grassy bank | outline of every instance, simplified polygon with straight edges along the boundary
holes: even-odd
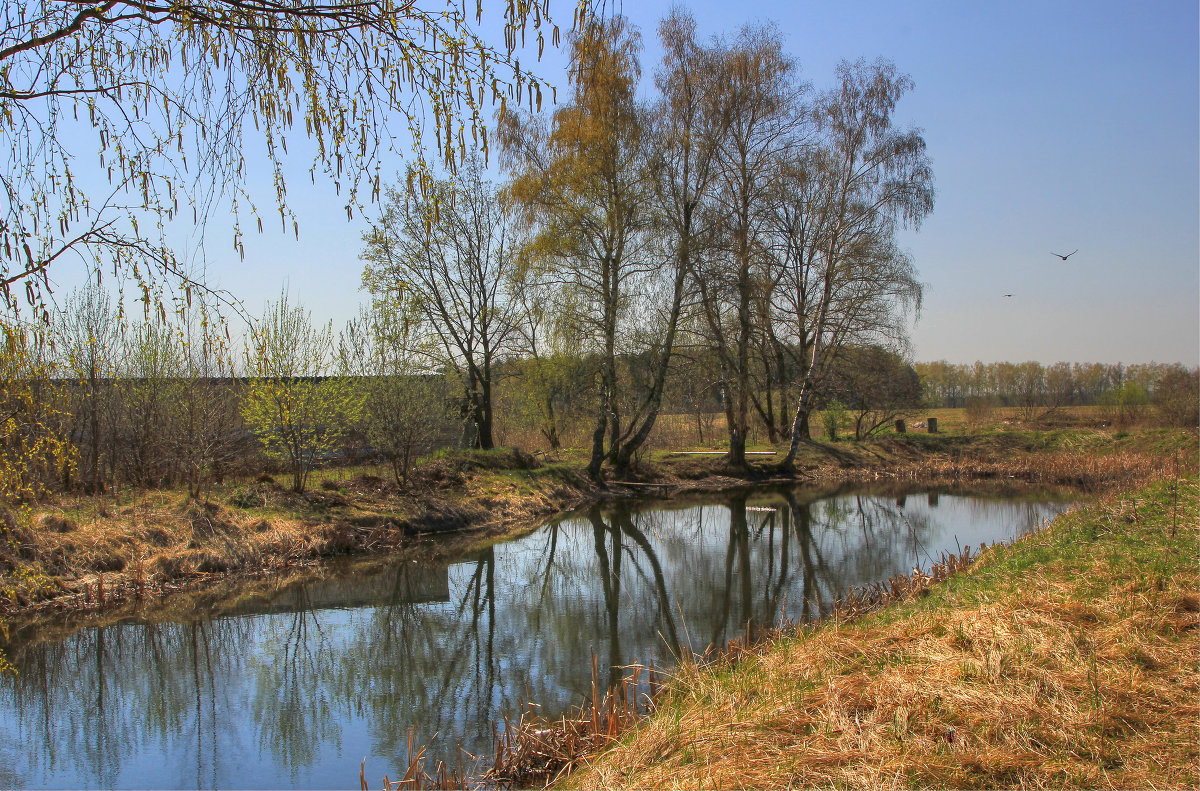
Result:
[[[1185,479],[1166,477],[1075,510],[1014,545],[991,548],[967,570],[900,603],[849,622],[835,622],[771,641],[710,668],[680,670],[658,702],[657,712],[561,784],[567,787],[641,788],[926,787],[951,788],[1039,787],[1192,788],[1200,785],[1197,744],[1200,646],[1197,588],[1200,486],[1191,472]]]
[[[1120,435],[1092,429],[1016,430],[1006,426],[970,432],[896,435],[865,442],[804,443],[794,473],[772,470],[769,456],[748,470],[730,470],[719,456],[682,455],[659,450],[646,456],[628,482],[611,480],[600,486],[588,480],[582,452],[538,458],[510,449],[445,454],[419,465],[404,488],[362,470],[320,471],[308,493],[296,495],[268,477],[216,486],[201,503],[176,490],[125,491],[102,497],[66,497],[7,514],[0,530],[0,615],[12,616],[38,609],[94,609],[228,578],[285,573],[335,555],[389,553],[410,545],[420,536],[466,530],[484,539],[518,532],[559,511],[605,498],[673,495],[732,487],[767,480],[857,481],[867,479],[918,480],[935,484],[986,481],[1080,487],[1090,489],[1127,485],[1181,466],[1195,465],[1196,432],[1159,430]]]

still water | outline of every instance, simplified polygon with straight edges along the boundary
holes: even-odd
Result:
[[[183,622],[156,620],[153,614],[112,626],[82,629],[58,641],[16,633],[6,651],[20,673],[0,676],[0,788],[357,788],[359,764],[365,757],[369,783],[402,773],[410,725],[436,758],[458,765],[458,746],[483,758],[491,753],[494,727],[529,699],[552,717],[579,703],[590,684],[591,656],[597,655],[603,671],[637,661],[664,664],[679,650],[701,651],[743,634],[749,625],[816,619],[847,589],[926,565],[942,553],[1011,538],[1068,507],[1061,500],[983,498],[945,492],[882,496],[865,491],[820,494],[799,489],[725,495],[701,501],[595,509],[561,518],[527,535],[443,565],[404,564],[278,588],[270,594],[230,601]]]

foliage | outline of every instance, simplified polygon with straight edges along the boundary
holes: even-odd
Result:
[[[126,464],[125,478],[142,486],[160,485],[171,479],[171,467],[175,456],[168,451],[169,440],[176,434],[173,420],[175,407],[180,401],[187,386],[182,378],[185,368],[185,351],[182,340],[174,327],[156,321],[142,324],[133,328],[126,340],[121,375],[116,399],[120,422],[117,428],[122,438],[125,451],[120,458]]]
[[[77,450],[70,442],[65,430],[69,416],[61,385],[51,381],[44,355],[43,336],[8,324],[2,324],[3,344],[0,348],[0,501],[8,503],[26,502],[38,499],[48,494],[57,481],[71,474],[77,465]]]
[[[1152,400],[1166,425],[1195,428],[1200,425],[1200,371],[1194,368],[1190,370],[1179,364],[1170,367],[1157,382]]]
[[[1178,364],[1149,363],[1132,365],[1058,362],[1047,367],[1035,361],[985,363],[978,361],[970,365],[953,364],[944,361],[914,364],[921,378],[924,398],[930,407],[962,407],[973,397],[989,397],[999,406],[1020,407],[1023,414],[1037,416],[1043,412],[1071,405],[1096,405],[1105,392],[1120,388],[1127,382],[1135,383],[1153,397],[1161,386],[1170,389],[1186,375],[1197,370]]]
[[[514,385],[505,388],[508,417],[513,424],[527,425],[533,428],[552,451],[560,450],[564,440],[562,423],[582,419],[590,403],[587,392],[589,381],[587,371],[591,367],[587,361],[562,351],[528,358],[513,363],[516,368]]]
[[[839,352],[827,389],[832,390],[846,405],[858,440],[876,432],[919,404],[920,384],[915,371],[896,353],[876,346],[843,348]]]
[[[822,426],[827,439],[832,442],[838,440],[838,431],[845,422],[847,412],[844,404],[835,398],[825,406],[821,413]]]
[[[6,2],[0,10],[0,112],[6,158],[0,170],[6,204],[0,211],[0,289],[10,308],[16,308],[20,291],[40,310],[52,263],[71,251],[79,254],[98,273],[110,267],[134,279],[148,305],[164,272],[189,289],[194,283],[167,243],[168,225],[179,217],[202,223],[223,199],[233,200],[233,245],[241,251],[243,214],[262,228],[263,216],[246,189],[256,162],[275,177],[274,207],[285,230],[298,230],[287,205],[284,162],[300,137],[311,153],[311,173],[322,172],[344,198],[348,216],[380,192],[379,172],[400,134],[407,132],[418,160],[427,135],[435,139],[439,157],[451,165],[470,145],[488,149],[484,102],[542,104],[542,84],[518,64],[514,49],[532,31],[540,54],[547,35],[557,45],[558,31],[547,16],[545,2],[504,1],[504,46],[497,50],[474,32],[464,5],[377,0],[349,3],[324,0],[279,3],[262,0],[108,0],[89,2],[34,0],[28,3]],[[85,149],[97,151],[95,161],[79,157]]]
[[[1145,389],[1135,382],[1128,382],[1101,394],[1097,401],[1107,422],[1117,426],[1127,426],[1137,420],[1144,411],[1149,402],[1148,396]]]
[[[990,421],[994,415],[995,409],[994,399],[987,395],[980,395],[967,397],[965,410],[967,422],[973,425],[979,425]]]
[[[526,249],[532,279],[543,279],[560,310],[574,325],[567,333],[581,340],[583,354],[597,354],[600,393],[592,432],[590,474],[596,478],[605,459],[617,461],[622,445],[624,388],[617,371],[617,354],[630,336],[628,323],[638,317],[634,310],[648,270],[644,247],[647,221],[644,170],[644,120],[635,95],[640,76],[640,35],[624,18],[592,19],[571,37],[572,94],[549,118],[506,113],[500,120],[500,140],[512,177],[505,194],[536,232]]]
[[[333,340],[331,325],[316,327],[312,323],[310,314],[302,308],[289,306],[286,295],[282,295],[279,301],[268,306],[263,319],[252,331],[252,353],[248,354],[247,365],[251,376],[242,407],[242,413],[247,426],[259,439],[268,457],[286,461],[291,471],[293,491],[304,492],[309,472],[318,464],[331,458],[347,425],[357,419],[362,407],[360,393],[356,393],[346,377],[329,376]]]

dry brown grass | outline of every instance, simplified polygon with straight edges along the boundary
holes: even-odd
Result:
[[[934,483],[958,483],[966,481],[1005,479],[1040,485],[1076,487],[1089,490],[1123,488],[1142,484],[1168,473],[1180,465],[1176,460],[1159,454],[1122,451],[1099,454],[1060,451],[1054,452],[1022,454],[1016,457],[990,458],[967,455],[948,456],[940,454],[894,465],[887,469],[864,467],[844,475],[848,480],[863,479],[877,480],[886,477]]]
[[[661,673],[655,666],[633,665],[623,669],[627,672],[617,686],[605,688],[600,683],[599,660],[593,653],[591,694],[577,709],[554,720],[544,719],[531,704],[516,724],[507,720],[497,738],[495,759],[483,779],[507,788],[543,787],[566,776],[641,722],[643,715],[653,713],[663,686]],[[831,619],[854,619],[892,603],[927,593],[929,589],[972,565],[969,546],[959,554],[944,557],[925,572],[920,570],[852,590],[834,605]],[[694,675],[702,668],[709,673],[715,668],[733,666],[771,642],[794,634],[795,625],[785,625],[729,641],[725,646],[711,646],[704,655],[682,658],[686,666],[673,672],[676,680]],[[647,680],[644,687],[641,682],[643,670]]]
[[[182,583],[205,582],[231,575],[276,573],[336,555],[390,552],[412,543],[420,535],[470,528],[482,537],[526,527],[539,517],[573,505],[581,496],[571,480],[527,478],[515,485],[504,473],[493,475],[468,459],[431,462],[409,491],[401,492],[377,477],[364,475],[299,496],[268,480],[237,488],[220,502],[198,502],[179,492],[151,491],[125,495],[123,505],[114,498],[66,497],[23,519],[7,516],[12,528],[0,536],[0,615],[50,608],[62,609],[110,607],[120,600],[173,591]]]
[[[1197,744],[1200,644],[1197,635],[1197,484],[1192,478],[1175,501],[1164,484],[1080,510],[1016,546],[992,549],[977,567],[923,598],[851,623],[835,623],[747,652],[733,668],[681,671],[660,711],[568,783],[575,787],[630,788],[938,787],[943,788],[1193,788],[1200,784]]]
[[[128,491],[104,497],[67,496],[17,517],[10,513],[0,528],[0,616],[43,607],[109,606],[115,599],[152,595],[191,581],[207,582],[219,576],[272,573],[342,553],[381,553],[401,547],[416,534],[464,530],[492,536],[522,529],[553,513],[601,498],[727,488],[753,482],[819,479],[830,482],[1025,483],[1103,490],[1133,484],[1175,468],[1195,469],[1195,432],[1146,432],[1119,439],[1105,432],[1078,430],[1063,432],[1003,432],[980,435],[909,436],[863,443],[803,444],[795,473],[776,473],[768,464],[756,463],[748,470],[730,470],[721,457],[657,455],[643,459],[634,481],[664,483],[668,488],[596,487],[585,476],[583,454],[567,452],[537,458],[513,449],[442,454],[419,466],[404,489],[371,472],[323,471],[308,494],[296,495],[265,476],[213,490],[212,501],[201,506],[177,491]]]

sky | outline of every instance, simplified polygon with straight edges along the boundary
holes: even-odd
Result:
[[[912,329],[912,359],[919,361],[1067,361],[1200,363],[1200,21],[1195,0],[1153,2],[798,2],[793,1],[690,2],[701,36],[734,32],[746,22],[776,22],[805,79],[818,90],[830,88],[838,61],[883,57],[911,76],[916,86],[897,107],[898,123],[923,130],[934,169],[937,195],[934,211],[918,231],[900,237],[926,287],[924,306]],[[319,320],[341,325],[365,303],[359,254],[369,217],[349,221],[330,183],[308,181],[308,159],[299,158],[289,183],[289,200],[300,221],[300,240],[273,228],[247,237],[245,261],[233,251],[219,217],[211,221],[206,254],[209,281],[238,295],[252,314],[284,289]],[[617,7],[643,32],[644,93],[652,91],[652,75],[661,55],[654,30],[672,3],[658,0],[618,3]],[[565,87],[565,57],[550,52],[535,69],[542,77]],[[551,0],[551,10],[565,30],[571,23],[572,0]],[[1079,250],[1065,262],[1052,255]]]

